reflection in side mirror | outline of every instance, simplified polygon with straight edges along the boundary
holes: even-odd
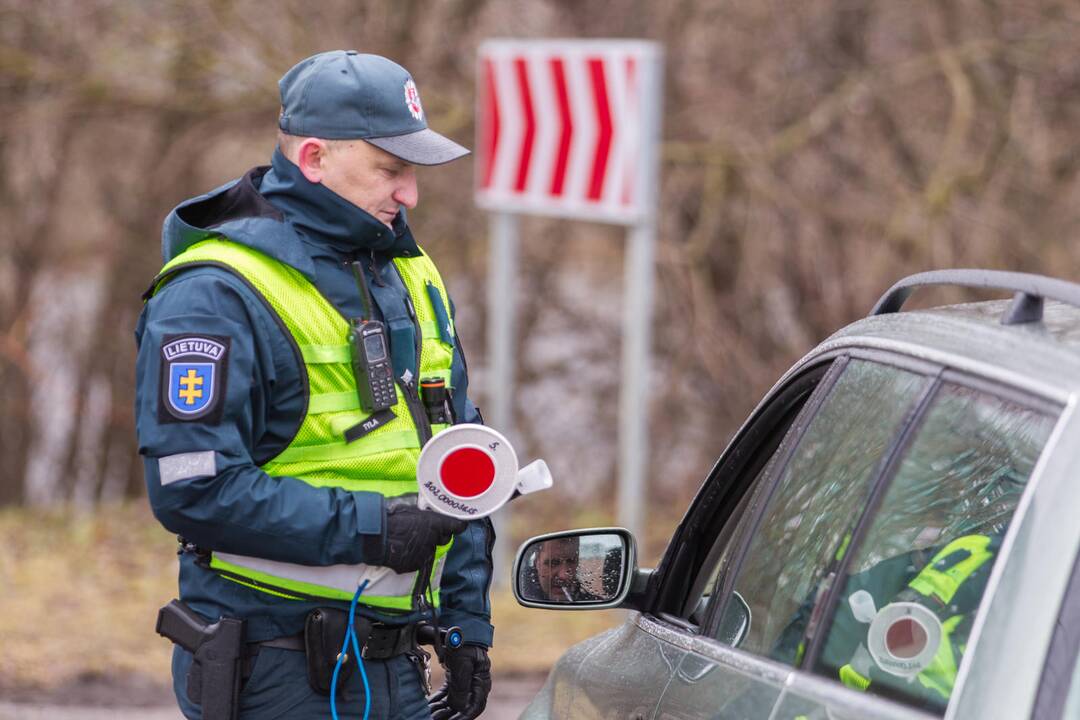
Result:
[[[608,529],[562,532],[531,539],[519,549],[514,572],[514,590],[519,602],[528,606],[551,607],[612,607],[622,601],[629,589],[633,558],[633,543],[628,531],[616,528]]]
[[[751,622],[751,610],[743,597],[738,592],[734,592],[731,600],[726,608],[718,630],[717,638],[721,642],[737,648],[745,638],[750,628]]]

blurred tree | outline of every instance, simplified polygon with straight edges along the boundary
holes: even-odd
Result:
[[[473,67],[477,43],[490,36],[620,36],[658,39],[667,51],[655,373],[676,379],[674,390],[653,399],[653,491],[658,499],[682,499],[695,488],[735,427],[779,373],[816,341],[867,311],[879,293],[904,274],[933,267],[970,265],[1034,271],[1072,278],[1079,251],[1068,239],[1080,214],[1080,66],[1076,65],[1079,10],[1070,0],[867,3],[848,0],[704,0],[577,2],[554,0],[260,1],[0,0],[0,374],[1,503],[71,499],[88,502],[142,492],[132,421],[133,331],[141,291],[159,268],[159,225],[172,205],[267,161],[274,136],[277,77],[295,61],[316,51],[349,46],[394,57],[417,75],[431,124],[466,144],[473,130]],[[518,288],[520,308],[518,423],[526,455],[546,455],[557,477],[574,480],[533,505],[556,518],[568,497],[605,503],[615,476],[621,233],[613,229],[532,218],[524,223],[524,267]],[[485,394],[483,289],[486,223],[466,195],[472,167],[465,162],[423,172],[421,203],[410,220],[448,277],[480,402]]]

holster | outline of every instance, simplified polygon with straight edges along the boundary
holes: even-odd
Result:
[[[335,665],[342,650],[348,625],[348,613],[335,608],[317,608],[308,614],[305,622],[304,641],[309,684],[317,692],[329,697]],[[357,664],[351,641],[345,649],[345,655],[337,680],[337,694],[341,695]],[[354,621],[354,628],[359,646],[364,649],[372,630],[372,622],[356,614]]]
[[[236,720],[241,680],[241,664],[244,636],[244,620],[223,617],[216,623],[206,623],[193,611],[178,600],[173,600],[159,611],[156,628],[157,633],[172,641],[193,654],[194,660],[187,678],[187,692],[190,699],[201,705],[203,720]]]

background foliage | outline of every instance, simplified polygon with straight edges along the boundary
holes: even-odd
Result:
[[[1018,3],[972,0],[897,3],[700,0],[580,2],[487,0],[299,3],[246,0],[135,3],[103,0],[2,0],[0,8],[0,374],[5,410],[0,416],[1,500],[6,503],[94,502],[142,492],[132,421],[133,329],[141,292],[159,267],[159,226],[169,207],[266,161],[273,143],[277,79],[297,58],[341,46],[385,54],[406,64],[418,79],[433,126],[470,145],[473,131],[473,66],[477,43],[491,36],[631,36],[657,39],[667,48],[655,378],[650,383],[655,451],[649,476],[657,498],[684,497],[699,481],[737,423],[788,363],[836,328],[864,313],[881,291],[904,273],[935,267],[976,265],[1075,276],[1080,124],[1079,8],[1065,0]],[[519,285],[521,367],[517,416],[527,455],[544,454],[576,500],[599,502],[609,497],[613,479],[622,233],[614,228],[535,219],[524,222],[525,258]],[[471,160],[422,172],[422,199],[412,223],[450,279],[481,406],[485,395],[484,321],[485,217],[470,204]]]
[[[972,266],[1039,272],[1078,280],[1076,236],[1080,207],[1080,6],[1068,0],[918,0],[874,3],[851,0],[514,0],[272,1],[0,0],[0,459],[0,505],[94,506],[144,493],[133,424],[134,328],[141,293],[160,266],[159,225],[170,207],[267,161],[274,141],[278,77],[296,61],[319,50],[355,48],[396,58],[416,76],[432,126],[470,146],[474,128],[474,63],[477,44],[488,37],[644,37],[664,43],[666,62],[654,377],[641,380],[651,402],[650,498],[658,507],[681,508],[743,417],[782,371],[823,337],[866,312],[880,293],[903,275],[930,268]],[[556,490],[533,500],[529,520],[515,535],[567,526],[567,506],[604,520],[613,508],[622,244],[618,229],[535,218],[523,221],[516,424],[524,457],[545,456],[559,483]],[[448,278],[480,405],[485,404],[485,217],[471,203],[472,161],[421,172],[421,201],[411,223]],[[671,511],[649,529],[661,540],[676,519]]]

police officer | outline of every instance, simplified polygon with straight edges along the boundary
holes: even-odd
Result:
[[[406,69],[380,56],[335,50],[305,59],[282,76],[279,142],[270,166],[254,168],[232,183],[180,204],[164,222],[164,267],[149,289],[137,329],[137,428],[152,510],[163,525],[180,536],[180,603],[209,636],[224,622],[243,621],[232,710],[242,718],[327,717],[330,680],[340,651],[351,600],[362,585],[355,618],[371,697],[366,696],[354,653],[343,653],[335,698],[340,716],[359,717],[369,701],[371,718],[473,718],[483,710],[491,684],[487,649],[493,640],[488,594],[494,533],[489,520],[459,521],[416,508],[415,464],[422,444],[446,425],[431,422],[418,391],[419,379],[441,379],[450,392],[444,411],[456,422],[481,421],[468,396],[465,362],[454,330],[453,308],[436,266],[415,241],[405,215],[418,201],[415,165],[445,164],[469,151],[428,128],[417,87]],[[220,651],[195,657],[178,639],[173,658],[174,687],[183,715],[195,719],[220,707]],[[371,409],[359,386],[377,380],[357,372],[353,329],[365,321],[379,321],[394,382],[384,409]],[[429,701],[423,653],[416,647],[417,624],[437,614],[439,625],[461,627],[465,643],[442,653],[448,684]]]

